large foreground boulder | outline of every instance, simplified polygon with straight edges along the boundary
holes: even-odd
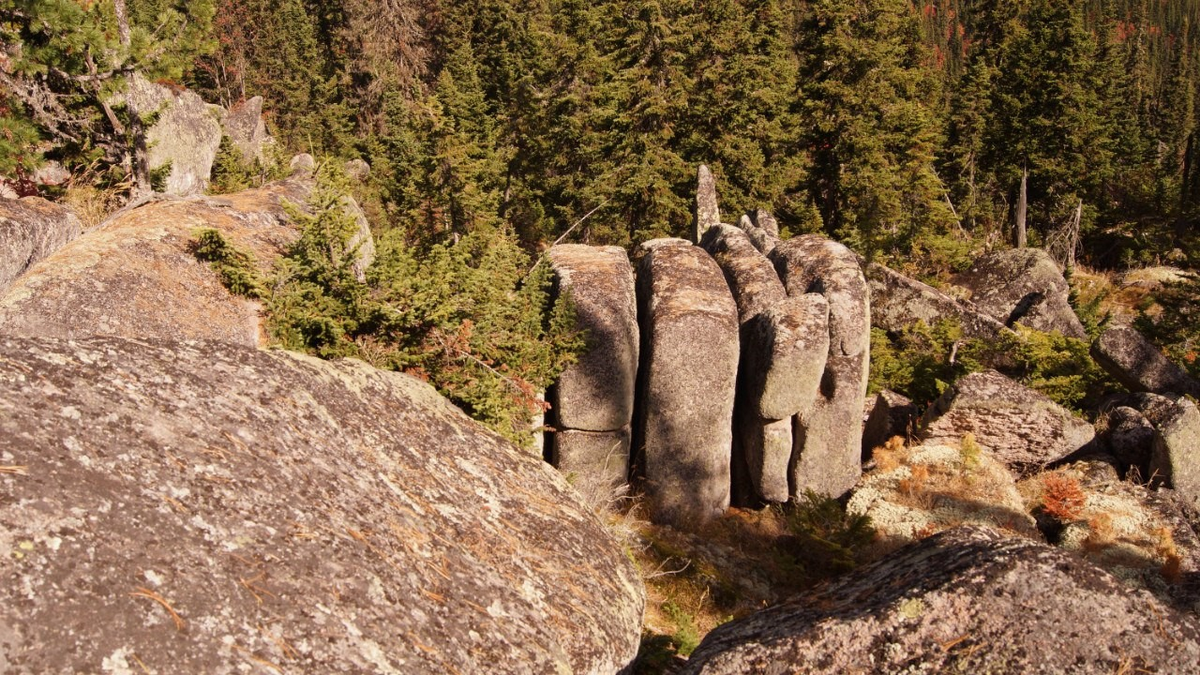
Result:
[[[478,425],[420,380],[353,361],[325,362],[298,355],[213,342],[176,343],[101,337],[76,341],[0,338],[0,552],[5,577],[0,587],[0,671],[7,673],[90,672],[228,673],[256,671],[328,673],[613,673],[626,666],[637,651],[644,598],[638,574],[621,549],[555,470]]]
[[[1044,332],[1059,331],[1065,336],[1083,339],[1087,337],[1086,331],[1068,302],[1070,289],[1056,263],[1043,249],[1021,248],[996,252],[983,256],[966,272],[955,278],[955,283],[971,291],[971,301],[983,311],[1011,327],[1015,322]]]
[[[300,180],[290,180],[239,193],[217,197],[157,200],[118,215],[103,226],[79,237],[30,269],[0,297],[0,333],[11,335],[73,337],[107,333],[131,338],[216,339],[257,346],[262,339],[258,304],[229,292],[207,263],[197,260],[192,250],[198,229],[215,229],[234,245],[254,254],[262,272],[299,236],[289,223],[283,201],[304,202],[310,183]]]
[[[722,513],[730,505],[732,420],[739,355],[738,311],[720,268],[703,249],[679,240],[656,240],[642,245],[637,278],[637,288],[642,339],[639,408],[634,444],[643,451],[643,468],[654,521],[690,528]]]
[[[12,282],[32,265],[80,235],[82,229],[81,222],[70,210],[38,197],[26,197],[19,199],[0,199],[0,293],[4,292]]]
[[[1132,326],[1117,326],[1105,330],[1092,345],[1090,353],[1099,365],[1123,385],[1135,392],[1149,392],[1157,394],[1175,393],[1200,397],[1200,384],[1182,368],[1166,358],[1161,351]]]
[[[928,442],[955,446],[969,433],[1001,462],[1017,471],[1025,471],[1063,459],[1092,442],[1095,436],[1093,425],[1060,406],[1044,395],[1021,385],[995,371],[986,371],[967,375],[957,381],[926,411],[920,436]]]
[[[1145,592],[1130,590],[1117,578],[1071,554],[1026,539],[1004,537],[986,528],[959,528],[929,538],[813,592],[720,627],[708,634],[682,672],[707,674],[960,672],[967,673],[1083,673],[1116,672],[1132,668],[1149,672],[1200,672],[1200,625],[1193,617],[1180,613]]]

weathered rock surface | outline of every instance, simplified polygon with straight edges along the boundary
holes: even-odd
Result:
[[[644,599],[637,571],[557,472],[471,421],[424,382],[353,361],[325,362],[302,356],[212,342],[175,343],[104,338],[69,341],[0,337],[0,532],[5,583],[0,585],[0,671],[8,673],[85,672],[248,672],[255,669],[332,673],[616,672],[630,662],[637,651]]]
[[[1091,346],[1091,355],[1099,365],[1122,384],[1134,392],[1150,392],[1158,394],[1173,393],[1200,396],[1200,383],[1188,375],[1186,371],[1166,358],[1159,349],[1142,336],[1140,332],[1129,326],[1107,328]]]
[[[551,435],[551,464],[559,469],[580,492],[599,497],[609,494],[626,483],[627,478],[630,444],[630,428],[613,431],[584,431],[569,429],[560,429]]]
[[[1021,538],[1007,538],[984,528],[960,528],[933,536],[820,589],[712,630],[692,656],[682,672],[715,675],[739,673],[955,672],[996,673],[1036,672],[1050,674],[1110,672],[1131,666],[1164,673],[1200,671],[1200,626],[1194,618],[1170,608],[1143,591],[1129,590],[1115,577],[1068,553]]]
[[[1171,409],[1156,426],[1148,477],[1156,484],[1165,484],[1175,489],[1180,495],[1196,504],[1200,504],[1200,412],[1189,399],[1181,399],[1174,404]]]
[[[1096,435],[1093,426],[1043,395],[1025,387],[993,370],[966,375],[953,384],[925,413],[921,435],[927,442],[956,445],[966,433],[972,433],[979,444],[992,452],[998,460],[1019,472],[1059,460],[1091,443]]]
[[[745,232],[738,228],[724,224],[718,224],[709,228],[700,241],[700,246],[714,258],[722,270],[737,305],[740,323],[744,324],[784,299],[788,296],[771,262],[753,245]]]
[[[829,308],[829,351],[819,393],[808,412],[796,417],[790,486],[797,497],[809,489],[838,497],[853,487],[861,474],[862,408],[867,386],[870,333],[870,294],[856,255],[844,246],[815,235],[803,235],[781,243],[772,250],[770,256],[790,296],[797,297],[810,292],[824,295]]]
[[[644,449],[643,468],[654,521],[688,527],[722,513],[729,506],[733,403],[739,356],[738,311],[718,264],[700,247],[659,240],[642,245],[638,267],[637,290],[642,339],[639,408],[635,445]]]
[[[574,303],[579,327],[587,332],[587,351],[563,373],[550,393],[556,427],[593,431],[611,431],[628,427],[632,421],[639,354],[639,338],[634,274],[625,251],[619,247],[597,247],[570,244],[554,246],[547,253],[560,292],[568,292]]]
[[[1086,331],[1068,303],[1069,287],[1053,259],[1042,249],[1024,248],[995,252],[981,257],[967,272],[956,277],[955,283],[971,291],[971,301],[984,312],[1010,326],[1016,322],[1041,331],[1058,331],[1067,336],[1083,339],[1087,337]]]
[[[268,152],[274,141],[267,132],[262,116],[263,100],[261,96],[255,96],[229,109],[223,117],[222,124],[225,135],[229,137],[246,162],[266,165],[270,160]]]
[[[959,323],[966,337],[993,339],[1008,330],[1004,323],[959,300],[923,283],[907,277],[880,264],[872,263],[865,268],[865,274],[871,289],[871,320],[873,325],[889,331],[899,332],[921,320],[931,326],[942,319],[954,319]]]
[[[779,226],[776,219],[765,209],[760,208],[755,211],[754,219],[754,224],[765,232],[770,237],[778,241],[780,234]]]
[[[794,445],[793,418],[789,417],[778,420],[767,420],[739,409],[737,421],[738,442],[734,460],[743,464],[735,464],[734,479],[734,491],[739,502],[752,505],[760,501],[776,503],[783,503],[789,500],[789,467]]]
[[[185,89],[178,90],[149,81],[137,75],[127,91],[122,96],[135,102],[141,114],[159,113],[156,121],[146,132],[149,166],[152,171],[169,166],[170,170],[163,189],[166,194],[186,196],[202,194],[207,187],[222,135],[221,120],[225,112],[218,106],[207,104],[195,93]]]
[[[309,183],[290,180],[235,194],[216,197],[157,200],[123,213],[68,244],[34,266],[0,297],[0,333],[9,335],[75,337],[99,334],[117,335],[131,338],[214,339],[256,346],[261,340],[258,303],[230,294],[207,264],[196,259],[191,250],[197,229],[217,229],[232,243],[254,254],[262,271],[297,238],[297,232],[289,225],[282,201],[303,202]]]
[[[1135,468],[1138,476],[1144,479],[1149,476],[1149,466],[1155,433],[1155,427],[1145,416],[1136,409],[1126,406],[1118,406],[1108,411],[1106,428],[1102,437],[1105,446],[1125,475]]]
[[[814,292],[782,299],[743,326],[742,335],[743,349],[741,387],[755,414],[762,419],[777,420],[807,412],[818,395],[829,354],[828,318],[830,309],[825,297]]]
[[[869,459],[870,451],[882,445],[895,436],[907,437],[913,431],[918,415],[917,407],[910,399],[890,390],[884,390],[877,393],[870,405],[870,410],[864,424],[862,445],[864,460]]]
[[[27,197],[19,199],[0,199],[0,293],[7,289],[12,282],[32,265],[79,236],[82,230],[81,222],[70,210],[38,197]]]
[[[707,230],[721,223],[719,209],[718,198],[715,181],[708,167],[702,164],[698,167],[697,186],[694,208],[693,242],[700,242]]]

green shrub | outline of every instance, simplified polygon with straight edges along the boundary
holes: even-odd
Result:
[[[1150,315],[1143,309],[1134,325],[1154,342],[1163,347],[1171,359],[1185,367],[1193,377],[1200,377],[1200,365],[1197,361],[1197,351],[1200,346],[1200,278],[1192,276],[1181,281],[1165,284],[1151,294],[1154,301],[1162,310],[1155,315]]]
[[[981,369],[981,364],[962,348],[971,341],[964,340],[960,325],[954,319],[944,319],[930,326],[921,320],[892,337],[885,330],[872,328],[868,392],[874,393],[886,388],[905,395],[920,405],[926,405],[940,396],[947,386],[963,375]]]
[[[218,276],[224,286],[232,293],[257,300],[264,296],[264,282],[251,253],[237,248],[225,239],[219,231],[212,229],[202,229],[194,232],[195,240],[192,246],[193,255],[199,260],[207,262]]]
[[[812,580],[822,579],[854,569],[858,564],[861,553],[875,539],[875,530],[868,515],[851,513],[836,499],[807,490],[797,502],[783,506],[789,535],[785,537],[781,551],[803,575]]]

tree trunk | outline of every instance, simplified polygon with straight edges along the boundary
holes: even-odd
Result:
[[[133,93],[135,75],[132,69],[125,69],[127,110],[129,115],[129,146],[130,168],[134,181],[132,197],[136,199],[151,194],[153,190],[150,183],[147,146],[145,129]],[[131,44],[131,33],[126,8],[125,0],[113,0],[114,12],[117,21],[119,42],[127,51]]]
[[[1074,216],[1067,244],[1066,267],[1069,269],[1074,269],[1076,262],[1076,251],[1079,244],[1083,202],[1082,197],[1078,203]]]
[[[1028,171],[1026,167],[1023,172],[1020,187],[1013,233],[1013,246],[1016,248],[1025,248],[1027,244],[1026,216],[1027,218],[1027,185]]]

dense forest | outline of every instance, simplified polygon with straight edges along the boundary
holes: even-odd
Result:
[[[762,206],[776,214],[785,235],[824,231],[862,254],[937,284],[982,253],[1021,239],[1049,250],[1066,267],[1113,268],[1165,263],[1194,268],[1194,223],[1200,214],[1200,144],[1196,138],[1200,59],[1200,7],[1182,0],[934,0],[916,5],[900,0],[718,0],[702,3],[655,0],[533,2],[429,0],[10,0],[0,8],[0,179],[23,193],[39,190],[29,177],[44,160],[58,160],[81,182],[123,201],[150,189],[137,152],[139,132],[154,119],[115,96],[136,73],[228,107],[260,95],[281,157],[296,151],[339,160],[363,159],[372,167],[366,184],[350,184],[325,170],[303,237],[267,298],[279,344],[328,356],[351,355],[427,377],[463,408],[516,440],[537,397],[579,345],[566,312],[541,325],[550,281],[536,256],[554,240],[630,246],[652,237],[684,234],[689,228],[697,164],[707,163],[716,176],[725,219]],[[319,237],[344,230],[338,194],[354,190],[380,240],[380,257],[364,286],[338,260],[319,260]],[[1185,282],[1158,297],[1166,312],[1144,327],[1194,369],[1200,282]],[[244,166],[225,152],[214,169],[214,191],[241,189],[280,173],[269,166]]]
[[[18,0],[0,11],[6,54],[0,68],[7,89],[0,100],[0,171],[27,173],[44,154],[81,167],[104,157],[119,166],[113,138],[129,131],[95,100],[127,68],[193,89],[225,106],[255,95],[264,96],[274,133],[289,149],[369,161],[378,229],[402,228],[411,241],[430,240],[491,225],[510,227],[528,249],[557,238],[573,225],[578,241],[622,244],[685,231],[696,164],[712,166],[728,211],[769,207],[789,232],[826,231],[869,255],[880,255],[930,276],[964,263],[974,246],[995,246],[1010,238],[1025,184],[1029,243],[1063,250],[1082,237],[1078,252],[1094,265],[1146,262],[1181,248],[1200,199],[1200,172],[1196,171],[1197,6],[1183,1],[936,0],[915,5],[899,0],[835,0],[551,2],[394,0],[381,4],[349,0],[221,0],[100,2]],[[1130,246],[1149,232],[1167,233]]]

